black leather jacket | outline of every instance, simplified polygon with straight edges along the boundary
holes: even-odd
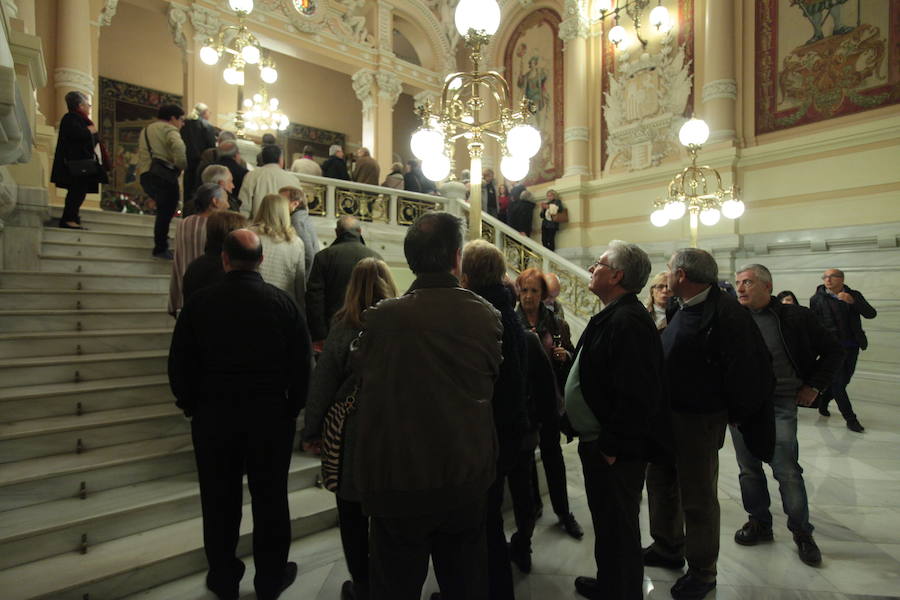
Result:
[[[864,350],[868,347],[868,341],[865,333],[861,325],[861,316],[867,319],[872,319],[877,316],[877,312],[866,300],[860,292],[844,286],[844,291],[853,296],[855,302],[851,304],[842,301],[829,294],[824,285],[819,285],[815,294],[810,299],[810,308],[815,314],[823,326],[828,330],[842,343],[849,342],[854,343]]]

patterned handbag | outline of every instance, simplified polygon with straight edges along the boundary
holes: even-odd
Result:
[[[358,386],[344,399],[336,402],[329,408],[324,418],[322,429],[321,462],[321,469],[323,486],[330,491],[336,492],[339,487],[344,434],[346,429],[347,420],[356,409]]]

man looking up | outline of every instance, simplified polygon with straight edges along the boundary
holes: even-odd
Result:
[[[737,273],[735,286],[739,302],[749,310],[772,356],[776,381],[774,404],[776,436],[774,454],[770,465],[778,482],[784,510],[802,562],[814,566],[821,564],[821,553],[812,537],[813,527],[810,523],[807,494],[798,459],[797,422],[797,405],[810,406],[829,384],[842,361],[843,352],[837,341],[818,322],[814,314],[804,307],[782,304],[772,296],[773,283],[770,271],[764,265],[750,264]],[[749,521],[734,534],[737,544],[748,546],[773,539],[772,517],[766,477],[761,462],[747,448],[742,434],[736,427],[730,427],[740,470],[740,487],[744,506],[749,515]]]

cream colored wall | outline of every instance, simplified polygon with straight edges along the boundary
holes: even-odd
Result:
[[[394,120],[393,153],[401,158],[401,163],[414,158],[410,147],[410,139],[413,133],[420,125],[420,121],[414,111],[414,101],[411,95],[406,94],[402,94],[394,108]]]
[[[56,66],[56,22],[57,0],[35,0],[36,34],[41,39],[45,64],[50,78],[47,85],[37,91],[37,96],[40,109],[47,119],[48,124],[56,126],[62,115],[57,115],[54,88],[52,84],[52,74]]]
[[[161,7],[146,9],[128,2],[119,2],[116,13],[111,26],[101,28],[99,55],[99,72],[101,76],[171,93],[183,95],[183,72],[181,51],[173,44],[166,16]]]

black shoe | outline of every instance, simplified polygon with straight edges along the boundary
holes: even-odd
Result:
[[[752,546],[765,541],[773,541],[774,537],[771,525],[766,525],[751,518],[743,527],[735,532],[734,537],[736,543],[746,546]]]
[[[257,594],[258,600],[277,600],[285,590],[293,584],[297,576],[298,570],[298,565],[294,562],[288,562],[283,573],[281,585],[273,595],[269,596]]]
[[[674,600],[699,600],[703,598],[716,587],[716,582],[705,582],[696,577],[694,574],[689,572],[677,580],[670,591],[671,595]]]
[[[577,593],[580,595],[593,600],[601,598],[601,595],[603,590],[599,582],[596,578],[581,576],[575,578],[574,584]]]
[[[565,514],[559,518],[559,524],[572,538],[579,540],[583,538],[584,533],[582,528],[572,513]]]
[[[864,428],[856,418],[852,418],[847,420],[846,425],[848,429],[854,432],[858,433],[862,433],[866,430]]]
[[[673,559],[665,557],[659,553],[650,546],[643,550],[643,563],[645,566],[658,567],[675,570],[681,570],[685,564],[684,558]]]
[[[831,414],[825,405],[821,405],[818,407],[818,411],[820,415],[825,417],[829,417],[832,415]]]
[[[438,592],[434,592],[436,593],[432,593],[430,597],[430,600],[441,600],[441,594]]]
[[[794,534],[794,540],[797,545],[800,559],[806,564],[812,566],[819,566],[822,560],[821,553],[811,534]]]
[[[356,600],[356,596],[354,588],[353,582],[348,580],[342,584],[340,600]]]
[[[532,552],[530,540],[527,540],[515,533],[510,540],[509,547],[510,560],[523,573],[530,573],[532,566],[532,560],[531,556]]]
[[[152,254],[153,258],[163,260],[173,260],[174,256],[171,250],[167,250],[160,252],[153,252]]]
[[[237,600],[239,597],[239,586],[246,569],[244,563],[238,560],[236,564],[237,573],[233,581],[228,583],[224,583],[211,579],[211,573],[207,573],[206,580],[206,587],[212,592],[221,600]]]

